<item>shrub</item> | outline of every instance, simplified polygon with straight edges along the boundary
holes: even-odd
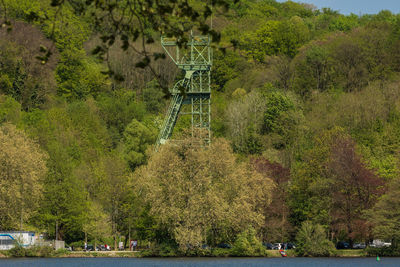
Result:
[[[314,224],[309,221],[303,223],[296,237],[297,244],[296,253],[299,256],[330,256],[334,255],[335,251],[334,244],[327,239],[325,232],[322,226],[318,224]]]
[[[39,253],[40,252],[38,252],[40,248],[36,246],[32,247],[28,249],[25,249],[25,256],[28,257],[37,257]]]
[[[141,251],[137,254],[139,258],[150,257],[156,256],[153,254],[153,250],[143,250]]]
[[[21,245],[17,244],[16,244],[14,248],[10,249],[9,252],[12,257],[25,257],[26,252],[25,247],[24,249]]]
[[[200,257],[204,256],[202,257],[207,256],[211,256],[211,250],[209,249],[198,249],[196,252],[196,256],[202,256]]]
[[[227,257],[231,255],[232,253],[231,254],[231,249],[217,248],[216,248],[212,250],[211,255],[215,257]]]
[[[47,246],[41,246],[39,251],[40,255],[38,256],[43,257],[48,257],[53,255],[54,251],[53,247]]]
[[[48,257],[52,256],[54,251],[52,247],[48,246],[35,246],[25,249],[25,256],[28,257]]]
[[[152,248],[148,250],[141,251],[139,255],[139,257],[153,257],[157,256],[162,257],[175,257],[181,255],[179,252],[176,244],[163,243],[159,245]]]
[[[164,257],[173,257],[178,256],[178,250],[176,246],[175,245],[167,244],[164,243],[160,245],[159,256]]]
[[[178,256],[178,252],[176,250],[172,250],[171,248],[171,250],[167,249],[163,248],[165,249],[159,249],[153,250],[153,256],[160,257],[174,257]]]
[[[70,254],[70,250],[69,252],[68,250],[64,248],[61,248],[59,249],[55,251],[54,250],[54,255],[57,256],[68,254]]]
[[[243,232],[238,235],[233,247],[232,251],[232,255],[237,256],[264,256],[267,254],[266,253],[265,249],[260,241],[255,236],[256,232],[253,228],[249,228],[249,229]]]
[[[367,247],[366,250],[368,256],[382,256],[395,257],[399,257],[400,255],[400,248],[386,247],[381,248]]]
[[[82,249],[83,246],[84,248],[84,243],[86,243],[82,240],[80,241],[73,242],[69,244],[70,246],[71,247],[72,247],[74,251],[81,251]]]

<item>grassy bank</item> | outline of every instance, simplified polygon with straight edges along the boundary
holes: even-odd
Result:
[[[339,257],[364,257],[368,256],[366,251],[362,249],[353,250],[349,249],[351,250],[336,250],[336,256]]]
[[[53,257],[70,258],[77,258],[90,257],[88,258],[97,257],[138,257],[140,254],[140,252],[128,251],[92,251],[88,252],[80,251],[69,251],[65,249],[54,250],[50,248],[46,247],[35,247],[26,249],[24,248],[13,249],[8,251],[4,251],[0,252],[0,258],[25,257],[44,257],[49,258]]]
[[[75,251],[71,252],[64,249],[59,250],[55,251],[47,250],[45,251],[36,249],[32,250],[25,249],[25,253],[15,253],[15,251],[4,251],[0,252],[0,258],[19,257],[50,257],[73,258],[83,258],[106,257],[121,257],[125,258],[146,257],[185,257],[185,255],[172,254],[166,255],[168,254],[162,255],[164,254],[153,255],[147,251],[93,251],[89,252],[79,251]],[[367,257],[369,256],[366,250],[335,250],[335,257]],[[186,257],[234,257],[229,249],[217,249],[214,253],[208,254],[186,255]],[[281,257],[281,256],[278,250],[267,250],[265,257],[274,258]],[[296,257],[295,250],[287,250],[288,257]]]
[[[335,250],[335,256],[332,257],[364,257],[368,256],[367,252],[364,250]],[[267,257],[281,257],[281,256],[278,250],[267,250]],[[286,250],[288,257],[296,257],[295,251],[293,250]]]
[[[280,250],[267,250],[267,257],[282,257],[279,251]],[[296,256],[294,250],[287,250],[286,252],[288,257],[294,257]]]
[[[61,255],[57,256],[60,257],[70,258],[74,258],[89,257],[87,258],[96,257],[121,257],[125,258],[138,257],[140,252],[128,251],[106,251],[86,252],[80,251],[78,252],[71,252]]]

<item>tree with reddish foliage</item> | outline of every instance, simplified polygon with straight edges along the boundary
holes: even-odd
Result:
[[[290,208],[290,218],[293,225],[297,227],[304,221],[308,220],[321,225],[330,232],[330,239],[335,240],[347,240],[351,243],[355,240],[366,240],[370,238],[372,228],[363,215],[365,211],[372,207],[384,190],[384,180],[367,167],[356,150],[356,144],[352,139],[341,127],[336,127],[330,130],[325,131],[315,137],[313,146],[303,155],[303,161],[292,169],[290,186],[288,191],[290,195],[288,203]]]
[[[273,180],[276,185],[272,193],[272,201],[270,205],[264,209],[265,223],[263,229],[263,240],[270,242],[283,242],[287,240],[292,229],[291,225],[288,221],[289,209],[286,203],[287,195],[287,186],[290,176],[290,170],[275,162],[272,162],[267,159],[261,157],[252,160],[252,163],[256,171]]]
[[[348,137],[341,137],[336,139],[331,148],[330,158],[328,162],[328,174],[332,180],[332,196],[331,223],[332,231],[336,234],[344,230],[347,234],[351,244],[354,239],[369,239],[371,227],[362,216],[364,211],[371,208],[375,203],[377,199],[384,191],[384,181],[370,170],[366,166],[362,161],[361,157],[357,154],[354,141]]]

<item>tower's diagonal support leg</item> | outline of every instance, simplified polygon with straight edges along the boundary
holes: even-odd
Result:
[[[169,107],[167,115],[163,123],[163,125],[157,140],[157,148],[160,144],[164,144],[169,137],[171,136],[172,132],[173,129],[176,123],[178,115],[182,105],[183,97],[183,96],[179,94],[175,94],[173,97]]]

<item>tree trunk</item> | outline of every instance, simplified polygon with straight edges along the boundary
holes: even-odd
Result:
[[[55,230],[55,240],[58,240],[58,222],[56,219]]]
[[[20,195],[21,193],[21,206],[20,223],[20,231],[23,231],[23,220],[24,204],[24,200],[23,202],[24,194],[24,179],[22,179],[21,184]]]
[[[114,242],[114,251],[118,250],[117,249],[117,246],[116,239],[115,235],[113,236]]]
[[[20,231],[23,231],[23,205],[21,205],[21,209],[20,220]]]
[[[128,242],[129,250],[131,251],[132,250],[131,245],[131,231],[130,222],[130,218],[129,220],[128,235]],[[126,245],[125,246],[126,248]]]
[[[124,248],[128,247],[127,246],[127,244],[128,240],[129,238],[130,240],[129,235],[125,235]],[[131,244],[129,243],[128,243],[129,246]]]

